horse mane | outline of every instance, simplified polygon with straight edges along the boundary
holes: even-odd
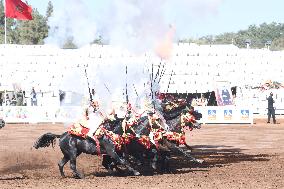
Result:
[[[123,118],[116,118],[116,120],[114,121],[109,121],[104,125],[106,129],[115,133],[118,134],[122,135],[123,134],[122,125]]]
[[[182,112],[186,107],[186,105],[181,105],[183,106],[180,106],[176,108],[175,109],[170,111],[166,111],[166,113],[164,110],[163,115],[164,119],[168,121],[168,120],[172,120],[177,118]]]

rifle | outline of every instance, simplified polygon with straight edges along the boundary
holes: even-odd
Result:
[[[160,75],[158,83],[160,83],[160,81],[166,70],[165,65],[167,64],[165,63],[164,63],[162,68],[161,75]],[[165,68],[165,69],[164,70],[164,68]]]
[[[160,73],[160,69],[162,62],[163,61],[161,61],[158,67],[158,69],[156,73],[154,81],[155,81]]]
[[[87,84],[89,93],[90,101],[91,103],[93,100],[92,95],[89,83],[89,80],[87,75],[86,66],[85,69],[85,75],[87,80]]]
[[[128,72],[127,69],[127,64],[126,67],[126,73],[125,71],[126,75],[126,84],[125,88],[126,102],[128,106],[129,101],[128,90],[127,77]]]
[[[167,92],[168,94],[168,91],[170,84],[173,73],[173,68],[172,70],[169,81],[167,88],[166,94]]]

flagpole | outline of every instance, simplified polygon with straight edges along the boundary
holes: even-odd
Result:
[[[7,41],[7,30],[6,26],[7,28],[6,17],[6,0],[4,0],[4,17],[5,15],[4,24],[4,28],[5,26],[4,31],[5,29],[4,36],[4,42],[6,45]]]

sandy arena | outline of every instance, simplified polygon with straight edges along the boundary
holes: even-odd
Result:
[[[69,162],[65,167],[65,172],[68,178],[61,178],[57,165],[58,161],[62,156],[57,143],[55,148],[48,148],[36,150],[32,147],[37,138],[44,133],[49,132],[60,134],[66,130],[62,124],[8,124],[0,130],[0,189],[23,188],[39,188],[44,189],[57,188],[61,189],[66,188],[74,189],[83,188],[106,188],[111,189],[116,188],[127,189],[138,188],[144,189],[181,188],[217,188],[221,189],[230,188],[284,188],[284,119],[278,119],[279,124],[267,124],[265,119],[256,119],[254,125],[203,125],[202,129],[193,131],[187,134],[188,143],[192,145],[194,149],[193,155],[206,161],[203,165],[199,165],[193,164],[181,157],[174,157],[171,161],[174,172],[170,174],[161,174],[137,176],[115,176],[109,175],[101,165],[101,157],[86,155],[81,155],[78,159],[77,168],[85,174],[85,179],[80,180],[72,178]]]

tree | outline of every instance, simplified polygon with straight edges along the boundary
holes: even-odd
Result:
[[[48,21],[48,18],[52,16],[53,12],[53,5],[51,1],[49,1],[48,4],[46,12],[46,18]]]
[[[65,49],[74,49],[79,48],[74,44],[73,39],[73,37],[71,37],[67,39],[62,48]]]
[[[30,44],[28,45],[37,44],[44,44],[44,37],[45,39],[48,35],[48,29],[46,19],[41,15],[39,13],[36,9],[33,9],[33,20],[23,21],[17,21],[17,24],[15,29],[17,34],[18,34],[17,39],[15,39],[14,43],[21,44]]]
[[[284,34],[282,34],[282,37],[278,38],[273,41],[272,40],[271,48],[269,49],[274,50],[284,50]]]

